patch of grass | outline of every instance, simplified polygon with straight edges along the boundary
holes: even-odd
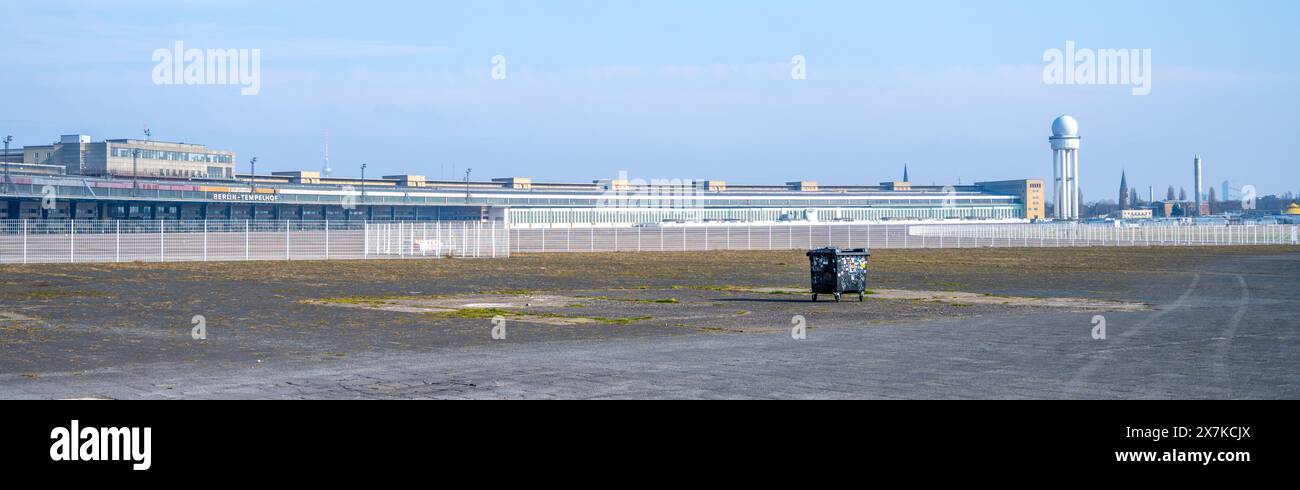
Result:
[[[649,316],[640,316],[642,317],[618,318],[592,317],[586,317],[606,324],[625,325],[641,321],[653,319]]]
[[[527,312],[515,311],[499,308],[462,308],[453,311],[429,313],[425,313],[426,316],[438,318],[483,319],[489,319],[497,316],[518,318],[525,317],[557,318],[566,319],[584,319],[609,324],[624,325],[653,318],[649,316],[622,318],[615,318],[569,315],[545,312]]]
[[[615,298],[607,296],[577,296],[582,298],[598,300],[640,303],[679,304],[679,300],[675,298],[647,299],[635,298]]]
[[[53,300],[80,297],[111,297],[112,295],[108,293],[95,291],[90,292],[80,291],[67,291],[52,289],[33,289],[31,290],[13,290],[0,292],[0,299],[19,301],[27,300],[34,301]]]
[[[692,289],[712,291],[718,291],[731,292],[744,290],[742,287],[726,285],[721,286],[711,285],[703,285],[701,286],[683,286],[683,288]]]
[[[789,290],[791,291],[783,290],[772,290],[767,292],[767,294],[778,295],[805,295],[812,293],[809,291],[797,291]]]
[[[482,294],[507,295],[518,296],[535,296],[535,291],[524,289],[507,289],[505,290],[483,291],[479,293]]]
[[[320,302],[346,304],[365,306],[377,306],[389,304],[392,302],[386,299],[367,297],[340,297],[338,298],[331,298],[316,300]],[[305,300],[301,302],[305,303],[310,301]]]
[[[500,308],[462,308],[451,311],[445,312],[428,313],[425,315],[444,317],[470,319],[490,319],[499,316],[508,317],[521,315],[521,313]]]

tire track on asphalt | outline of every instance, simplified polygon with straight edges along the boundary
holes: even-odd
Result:
[[[1232,394],[1228,369],[1228,352],[1250,302],[1250,295],[1246,280],[1241,274],[1235,274],[1241,288],[1241,299],[1237,309],[1220,336],[1223,340],[1216,348],[1214,369],[1216,381],[1223,391],[1225,397],[1231,397]]]
[[[1198,272],[1194,274],[1192,281],[1184,292],[1169,306],[1161,309],[1134,327],[1127,330],[1114,338],[1119,341],[1123,341],[1136,335],[1157,320],[1174,311],[1186,306],[1187,301],[1200,283],[1202,275]],[[1088,363],[1081,367],[1065,385],[1069,389],[1068,394],[1077,397],[1082,390],[1085,381],[1092,376],[1094,372],[1100,368],[1102,362],[1110,360],[1109,352],[1098,352]]]

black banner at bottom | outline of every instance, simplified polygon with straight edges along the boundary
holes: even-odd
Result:
[[[428,478],[431,471],[498,472],[523,465],[567,472],[634,468],[652,475],[694,467],[753,472],[812,465],[823,471],[869,471],[872,476],[919,469],[952,469],[1062,471],[1088,475],[1253,476],[1288,471],[1298,456],[1294,402],[1143,402],[946,401],[707,403],[436,402],[208,401],[164,402],[5,402],[9,429],[0,455],[5,475],[86,476],[131,480],[202,474],[217,478],[253,473],[288,476],[304,481],[329,480],[341,475]]]

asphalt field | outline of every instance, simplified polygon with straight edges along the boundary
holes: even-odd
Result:
[[[868,300],[809,302],[807,258],[800,252],[713,252],[521,255],[498,260],[310,261],[0,266],[0,398],[1295,398],[1300,397],[1300,248],[1113,247],[1065,249],[878,250],[872,257]],[[806,324],[806,339],[792,339],[792,327]],[[202,324],[207,339],[193,339],[195,325]]]

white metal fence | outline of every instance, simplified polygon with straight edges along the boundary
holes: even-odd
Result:
[[[457,257],[507,257],[510,237],[502,222],[397,222],[275,221],[261,220],[239,221],[186,221],[164,220],[152,221],[58,220],[0,220],[0,263],[147,262],[196,261],[363,259],[384,258]]]
[[[1198,225],[1121,227],[1063,223],[1059,224],[987,225],[926,225],[910,227],[909,233],[914,236],[933,240],[962,241],[979,246],[1033,247],[1102,246],[1204,246],[1233,245],[1300,245],[1300,225]]]
[[[350,222],[302,221],[184,221],[0,220],[0,263],[223,261],[254,260],[309,260],[440,257],[508,257],[512,253],[743,250],[802,250],[830,246],[844,248],[932,248],[1222,245],[1300,245],[1300,225],[1175,226],[1120,228],[1074,224],[964,224],[920,225],[835,223],[814,225],[716,225],[615,228],[579,228],[509,229],[500,221]]]
[[[615,228],[556,228],[512,230],[512,253],[566,252],[746,250],[780,250],[809,249],[830,246],[844,248],[945,248],[1191,245],[1246,245],[1297,244],[1297,225],[1197,226],[1138,228],[1112,228],[1075,224],[1051,224],[967,225],[957,224],[923,225],[830,223],[818,225],[718,225]]]

